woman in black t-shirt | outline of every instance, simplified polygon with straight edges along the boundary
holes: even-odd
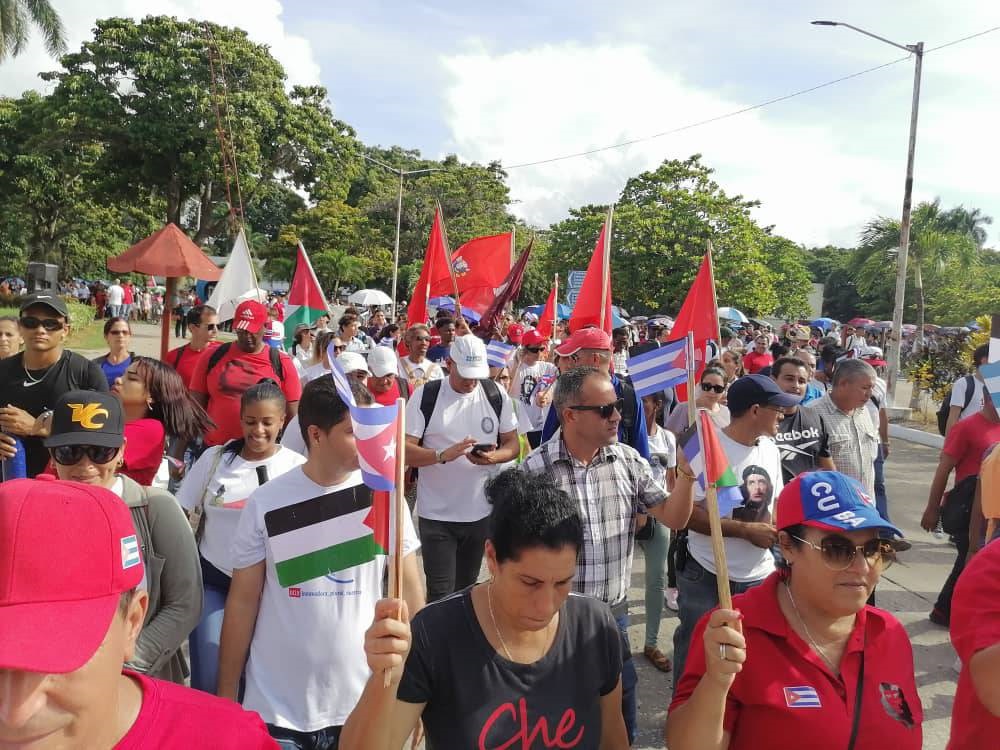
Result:
[[[402,602],[384,599],[376,606],[375,621],[366,636],[366,655],[373,673],[358,704],[345,725],[339,747],[343,750],[399,750],[422,718],[428,748],[573,747],[582,750],[623,750],[629,746],[621,708],[622,636],[606,603],[569,592],[584,534],[577,505],[545,475],[529,475],[512,468],[493,478],[485,488],[492,506],[485,550],[491,579],[427,606],[414,618],[411,626],[397,618]],[[390,669],[391,686],[384,688],[385,669]]]

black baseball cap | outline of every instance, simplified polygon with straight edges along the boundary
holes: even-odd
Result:
[[[734,381],[729,387],[727,398],[727,403],[730,410],[740,413],[747,411],[752,405],[765,405],[783,407],[797,406],[802,401],[800,397],[783,392],[771,378],[760,374],[752,374],[740,378]]]
[[[69,313],[68,308],[63,298],[57,295],[48,293],[36,293],[27,296],[22,300],[19,310],[21,312],[30,307],[36,305],[43,305],[48,307],[64,318],[69,319]]]
[[[120,447],[123,443],[124,416],[122,406],[118,398],[109,393],[79,390],[68,392],[59,397],[54,407],[50,436],[43,441],[46,448],[76,445],[90,445],[114,448]]]

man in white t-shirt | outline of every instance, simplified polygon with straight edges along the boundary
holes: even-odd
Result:
[[[308,449],[308,461],[260,487],[249,498],[237,526],[231,549],[233,576],[226,605],[220,648],[218,694],[236,701],[242,672],[247,669],[243,705],[259,712],[272,736],[288,747],[335,747],[340,729],[356,704],[370,674],[364,656],[364,635],[381,592],[387,557],[371,552],[376,543],[368,521],[376,496],[363,488],[350,413],[337,393],[332,378],[312,380],[303,391],[298,413],[300,428]],[[403,596],[412,612],[420,609],[425,601],[415,552],[419,546],[408,512],[403,517]],[[330,573],[283,587],[279,579],[292,561],[299,563],[320,554]],[[353,394],[360,405],[369,405],[372,397],[356,383]],[[343,568],[344,557],[370,559]],[[343,491],[359,487],[363,489],[350,494]]]
[[[952,387],[947,421],[945,431],[946,436],[953,425],[957,422],[981,411],[986,388],[979,370],[980,366],[988,362],[989,352],[989,344],[983,344],[975,349],[973,355],[974,371],[972,375],[964,376],[955,381]],[[973,392],[968,392],[971,385]]]
[[[404,340],[409,354],[405,357],[400,357],[399,375],[408,381],[411,392],[428,381],[440,379],[445,376],[441,366],[430,361],[426,356],[430,346],[431,337],[429,328],[424,324],[415,324],[406,331]]]
[[[523,334],[520,352],[520,361],[515,369],[510,392],[518,402],[518,408],[530,420],[531,430],[526,434],[531,448],[537,448],[541,441],[542,429],[544,425],[545,409],[536,403],[536,391],[547,389],[552,386],[559,374],[554,364],[540,359],[548,340],[536,329],[530,329]]]
[[[124,289],[121,285],[120,279],[115,279],[113,284],[108,287],[107,294],[107,305],[109,309],[109,317],[119,317],[123,314],[124,294]]]
[[[732,422],[717,435],[734,474],[740,479],[744,502],[721,520],[730,584],[733,593],[740,593],[759,584],[776,569],[771,549],[777,542],[777,530],[773,522],[773,503],[783,486],[780,452],[774,439],[785,416],[785,408],[799,405],[799,396],[784,393],[770,377],[757,374],[738,379],[729,386],[728,401]],[[704,490],[695,482],[695,505],[688,526],[687,554],[679,554],[677,565],[680,624],[674,635],[674,673],[682,676],[694,628],[700,618],[718,605],[716,574],[707,513],[704,507]]]
[[[451,345],[448,360],[449,375],[445,379],[428,383],[415,390],[407,403],[406,422],[407,441],[406,456],[407,466],[419,468],[417,484],[417,507],[429,601],[434,601],[475,583],[481,567],[489,508],[485,494],[485,481],[502,465],[513,461],[519,454],[517,426],[512,403],[506,392],[490,379],[485,343],[469,334],[457,337]],[[429,407],[429,420],[424,417],[424,407]]]

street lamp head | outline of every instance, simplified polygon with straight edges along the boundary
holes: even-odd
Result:
[[[839,22],[830,21],[822,20],[815,20],[811,22],[812,25],[827,26],[836,26],[840,25]]]

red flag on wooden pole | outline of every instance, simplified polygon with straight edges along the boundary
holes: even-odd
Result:
[[[691,333],[694,339],[696,369],[694,377],[699,378],[706,363],[706,348],[709,341],[718,339],[719,328],[711,254],[710,247],[702,260],[698,273],[676,318],[672,333],[672,339],[679,339]],[[680,400],[686,400],[686,386],[678,386],[677,395]]]
[[[601,328],[610,335],[612,330],[612,300],[610,270],[610,260],[613,207],[611,207],[600,233],[575,305],[570,317],[569,326],[571,332],[590,326],[595,326]]]
[[[554,335],[558,312],[558,273],[554,278],[554,283],[546,304],[539,318],[537,329],[545,338],[552,338]]]
[[[420,276],[415,287],[413,295],[407,308],[407,324],[426,323],[428,318],[427,309],[427,302],[430,297],[431,285],[436,278],[443,272],[445,278],[451,279],[449,256],[445,239],[440,207],[437,207]]]

